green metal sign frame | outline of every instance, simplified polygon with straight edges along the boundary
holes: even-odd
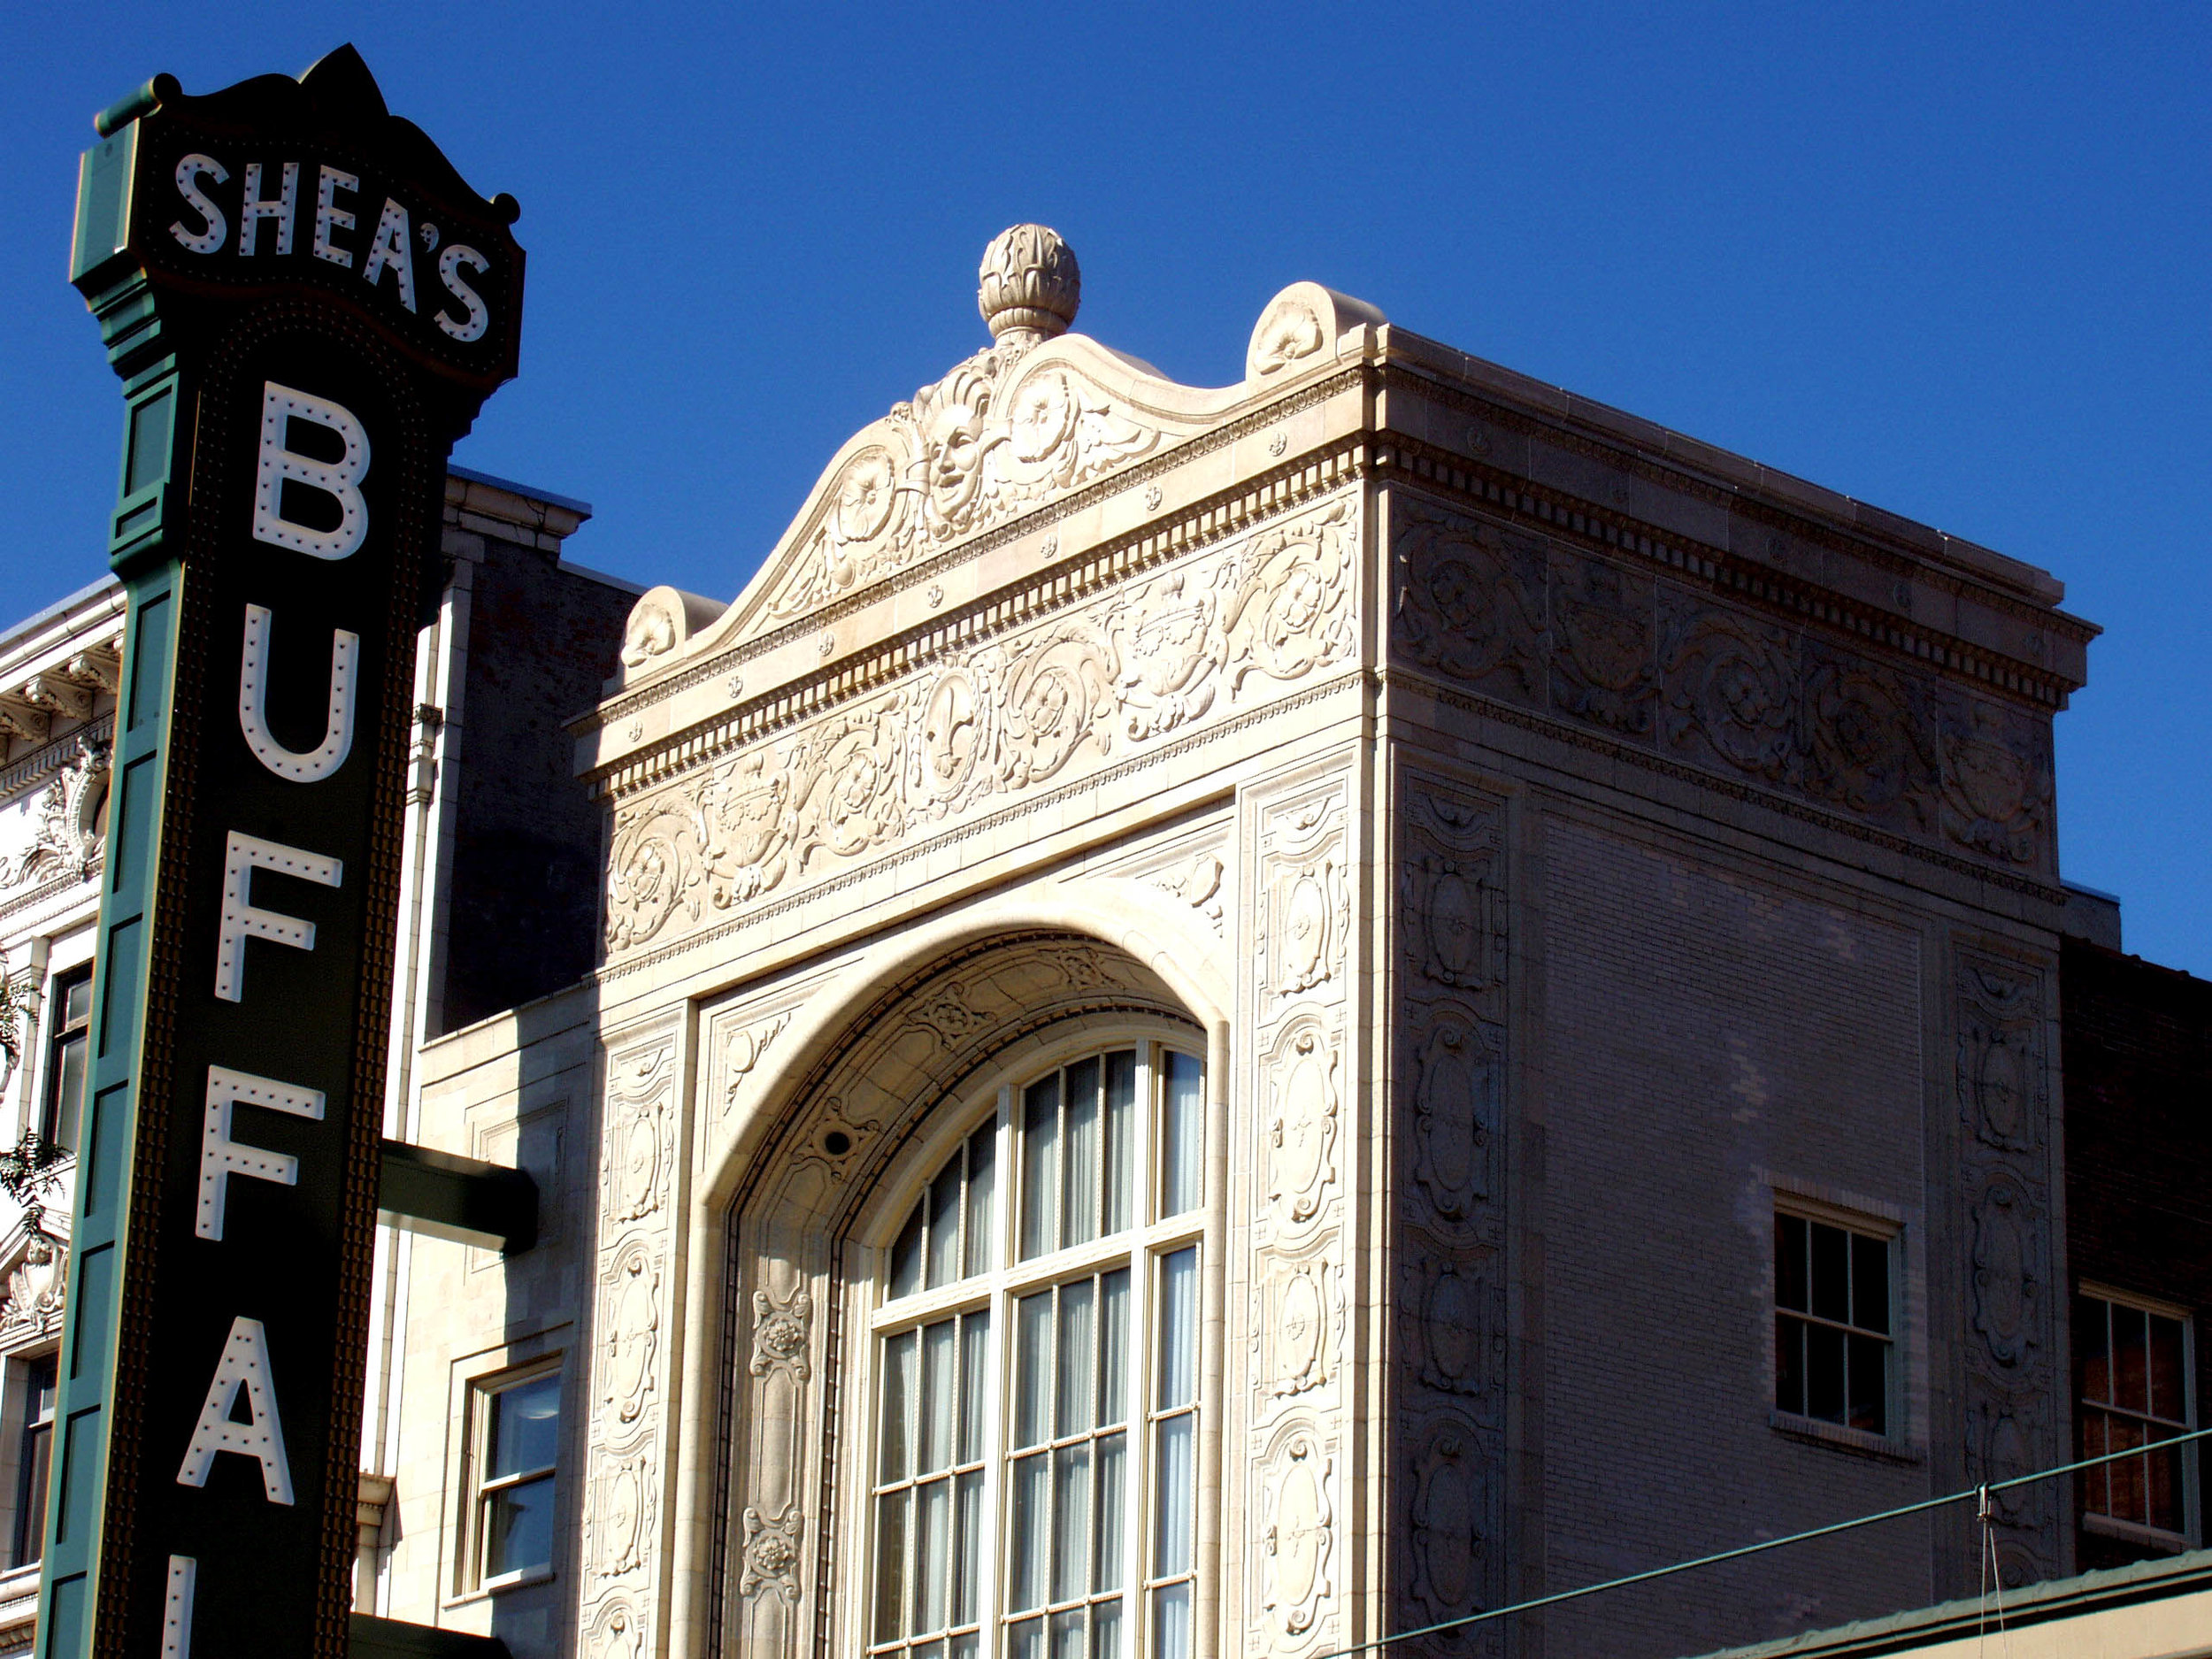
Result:
[[[344,47],[298,78],[268,75],[201,97],[162,76],[97,119],[101,142],[82,158],[72,277],[95,313],[126,396],[125,444],[109,553],[128,595],[92,1024],[36,1651],[44,1659],[257,1652],[334,1658],[347,1652],[373,1228],[384,1185],[405,1205],[526,1243],[530,1194],[480,1170],[387,1147],[380,1138],[414,640],[435,572],[446,457],[488,394],[515,373],[524,272],[511,198],[478,196],[417,127],[391,116],[359,56]]]

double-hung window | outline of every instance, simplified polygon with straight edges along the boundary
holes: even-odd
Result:
[[[36,1564],[42,1558],[58,1389],[58,1356],[50,1353],[21,1362],[23,1425],[19,1440],[13,1537],[10,1565],[19,1569]]]
[[[43,1139],[65,1150],[75,1150],[88,1056],[88,1033],[92,987],[89,965],[72,972],[55,976],[50,992],[45,1094],[39,1131]]]
[[[1892,1264],[1893,1239],[1880,1233],[1778,1209],[1775,1218],[1775,1277],[1776,1408],[1782,1414],[1882,1436],[1891,1433],[1893,1350]]]
[[[501,1379],[478,1386],[479,1463],[475,1502],[477,1586],[489,1591],[544,1577],[551,1571],[555,1538],[556,1469],[559,1439],[560,1372],[542,1370],[513,1379]]]
[[[1194,1647],[1201,1269],[1204,1214],[1202,1067],[1193,1055],[1145,1042],[1096,1050],[1000,1091],[995,1109],[940,1164],[887,1249],[873,1322],[875,1418],[869,1475],[872,1585],[864,1614],[869,1654],[910,1659],[1187,1659]]]
[[[2159,1444],[2194,1427],[2193,1361],[2189,1320],[2177,1310],[2163,1310],[2111,1294],[2085,1292],[2076,1296],[2072,1321],[2079,1401],[2080,1455],[2086,1459],[2141,1448],[2141,1455],[2120,1457],[2081,1472],[2085,1513],[2093,1529],[2131,1534],[2140,1531],[2177,1548],[2185,1544],[2191,1527],[2187,1448]]]

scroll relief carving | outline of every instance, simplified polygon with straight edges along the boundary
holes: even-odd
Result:
[[[1307,1224],[1317,1216],[1337,1178],[1335,1150],[1340,1110],[1339,1060],[1331,1035],[1319,1020],[1303,1017],[1289,1023],[1269,1059],[1265,1071],[1270,1110],[1266,1131],[1268,1198],[1278,1219],[1293,1224]]]
[[[649,1451],[625,1455],[602,1451],[597,1458],[591,1486],[586,1531],[586,1553],[594,1576],[603,1578],[624,1577],[637,1572],[646,1566],[657,1523],[658,1462]]]
[[[663,792],[622,805],[614,822],[605,928],[610,952],[631,950],[658,936],[673,918],[695,924],[708,910],[731,910],[836,862],[879,851],[991,798],[1019,792],[1062,776],[1082,757],[1099,762],[1157,740],[1234,704],[1258,683],[1288,683],[1351,656],[1356,644],[1351,581],[1357,545],[1355,505],[1343,500],[1258,532],[1127,591],[938,664],[913,685],[839,710]]]
[[[1228,869],[1219,854],[1209,849],[1164,870],[1153,872],[1142,879],[1149,885],[1189,905],[1204,918],[1218,936],[1225,928],[1226,902],[1224,887]]]
[[[67,1248],[42,1234],[34,1233],[27,1241],[22,1260],[8,1273],[4,1302],[0,1302],[0,1340],[11,1342],[59,1330],[65,1294]]]
[[[603,1279],[600,1316],[601,1402],[611,1412],[611,1438],[618,1438],[643,1417],[648,1403],[657,1391],[660,1349],[660,1271],[644,1240],[633,1240],[618,1251]]]
[[[1414,1176],[1435,1216],[1448,1222],[1464,1222],[1493,1197],[1494,1145],[1503,1086],[1499,1041],[1486,1034],[1479,1024],[1448,1009],[1435,1016],[1416,1057],[1412,1107]]]
[[[663,1044],[614,1058],[610,1064],[603,1177],[604,1217],[616,1225],[638,1220],[658,1211],[665,1201],[665,1185],[673,1163],[673,1118],[674,1053],[672,1046]]]
[[[1689,590],[1402,496],[1394,500],[1393,652],[1489,697],[1604,728],[1624,741],[1654,746],[1722,775],[1742,777],[1889,827],[2013,866],[2048,866],[2052,789],[2048,718],[1980,698],[1937,676],[1909,674]]]
[[[73,758],[51,780],[36,800],[35,815],[27,839],[15,853],[0,853],[0,891],[62,877],[84,878],[100,863],[104,843],[104,818],[111,755],[106,743],[80,741]]]
[[[641,1659],[651,1651],[647,1645],[643,1613],[626,1597],[610,1598],[598,1608],[588,1628],[586,1650],[592,1659]]]
[[[778,1370],[787,1371],[796,1381],[806,1381],[810,1375],[809,1348],[813,1301],[805,1288],[799,1286],[780,1304],[764,1290],[755,1290],[751,1300],[754,1317],[753,1350],[749,1366],[751,1375],[761,1379]]]
[[[1473,1609],[1492,1571],[1487,1522],[1491,1509],[1489,1465],[1468,1436],[1448,1425],[1415,1446],[1409,1471],[1411,1491],[1409,1547],[1412,1563],[1411,1595],[1424,1623],[1438,1623]]]
[[[741,1548],[742,1568],[739,1587],[741,1594],[749,1597],[772,1589],[787,1604],[795,1604],[801,1597],[797,1574],[801,1555],[803,1518],[795,1502],[774,1518],[764,1516],[759,1509],[749,1507],[743,1516],[745,1536]]]
[[[1263,1259],[1252,1338],[1254,1386],[1256,1409],[1302,1395],[1334,1380],[1344,1333],[1346,1310],[1340,1273],[1333,1261],[1325,1254],[1296,1261],[1271,1256]]]
[[[872,442],[847,459],[834,476],[794,568],[768,604],[772,617],[785,620],[905,568],[936,549],[1070,491],[1161,446],[1164,432],[1064,362],[1028,362],[1025,349],[1002,343],[979,353],[888,412]]]
[[[794,1015],[787,1010],[767,1020],[733,1027],[725,1037],[723,1056],[724,1070],[721,1110],[726,1117],[733,1111],[752,1072],[765,1056],[771,1045],[787,1025]]]
[[[2025,964],[1961,950],[1956,967],[1955,1084],[1961,1135],[1959,1161],[1971,1338],[1966,1345],[1967,1474],[1977,1484],[2028,1472],[2056,1456],[2058,1429],[2052,1412],[2060,1361],[2053,1348],[2054,1290],[2049,1263],[2053,1224],[2048,1148],[2050,1107],[2044,974]],[[2000,1560],[2008,1583],[2030,1581],[2055,1569],[2060,1518],[2052,1495],[2032,1487],[2000,1495]]]
[[[1262,1535],[1263,1607],[1282,1637],[1300,1637],[1314,1628],[1323,1603],[1334,1594],[1330,1571],[1333,1548],[1333,1463],[1310,1432],[1302,1428],[1288,1436],[1267,1476],[1264,1499],[1267,1524]]]

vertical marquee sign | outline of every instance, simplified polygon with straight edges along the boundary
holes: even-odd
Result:
[[[37,1650],[43,1659],[278,1659],[346,1651],[403,792],[415,639],[435,559],[447,454],[489,393],[515,373],[523,273],[512,198],[480,199],[417,127],[389,114],[366,66],[349,46],[296,79],[274,74],[194,97],[165,75],[103,115],[81,165],[72,279],[87,297],[125,389],[127,421],[110,555],[129,597],[101,918],[94,1049],[81,1158]]]

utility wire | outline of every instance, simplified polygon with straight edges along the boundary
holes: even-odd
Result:
[[[1963,1502],[1985,1499],[1986,1495],[2125,1458],[2144,1456],[2150,1450],[2184,1445],[2212,1436],[2212,1426],[2152,1442],[2147,1446],[2088,1458],[1802,1532],[1382,1637],[1317,1655],[1315,1659],[1356,1659],[1400,1643],[1518,1614],[1824,1537]]]

